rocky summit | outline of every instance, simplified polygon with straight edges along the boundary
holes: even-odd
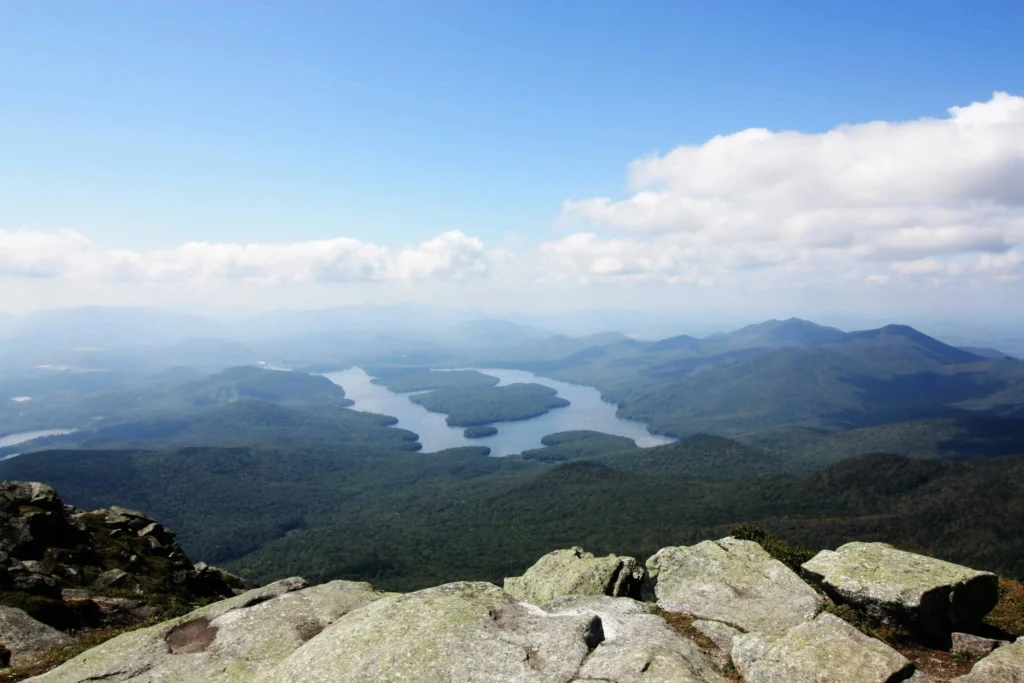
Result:
[[[833,599],[859,607],[881,618],[899,623],[925,638],[948,639],[953,631],[976,627],[996,604],[998,597],[998,579],[994,574],[970,569],[940,560],[898,550],[885,543],[848,543],[834,551],[823,551],[801,567],[809,577],[824,588]]]
[[[53,490],[38,484],[6,483],[2,486],[4,595],[21,594],[69,603],[93,601],[102,610],[106,592],[143,596],[160,576],[171,590],[213,592],[207,603],[185,614],[128,629],[48,670],[30,667],[55,649],[65,651],[77,642],[77,630],[44,624],[19,607],[0,607],[0,662],[11,665],[9,679],[50,683],[121,682],[411,683],[901,683],[1021,683],[1024,679],[1024,651],[1011,635],[981,628],[981,619],[1000,599],[994,576],[880,544],[848,544],[819,554],[802,566],[781,562],[757,542],[730,537],[689,546],[665,547],[643,564],[627,556],[596,556],[578,547],[548,553],[520,576],[506,578],[503,588],[488,582],[461,581],[404,594],[380,592],[367,582],[338,581],[312,586],[296,577],[243,591],[228,574],[181,559],[171,533],[145,514],[119,508],[84,513],[62,505]],[[131,546],[136,559],[109,554],[111,538]],[[90,556],[89,538],[103,551]],[[935,639],[950,644],[936,651]]]
[[[752,541],[727,538],[717,541],[706,541],[691,547],[669,547],[661,550],[647,561],[647,571],[659,605],[666,610],[685,613],[732,625],[746,632],[752,631],[781,635],[791,628],[811,619],[823,603],[822,597],[783,563],[773,558],[759,545]]]
[[[64,504],[52,487],[32,482],[1,482],[0,487],[0,660],[16,666],[29,664],[51,648],[72,644],[71,633],[131,627],[143,621],[191,608],[198,604],[231,596],[252,586],[238,577],[201,563],[193,563],[176,543],[173,532],[145,514],[119,507],[85,512]]]

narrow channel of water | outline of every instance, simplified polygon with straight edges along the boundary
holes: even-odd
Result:
[[[501,385],[520,382],[541,384],[555,389],[559,396],[571,402],[569,406],[552,410],[544,415],[527,420],[495,423],[498,435],[479,439],[468,439],[463,436],[463,428],[447,426],[444,414],[431,412],[408,399],[409,394],[399,394],[371,381],[372,377],[360,368],[355,367],[325,375],[345,390],[346,396],[354,402],[353,409],[395,416],[398,420],[398,426],[416,432],[425,453],[463,446],[488,446],[493,456],[504,456],[542,447],[541,437],[553,433],[572,430],[589,430],[628,437],[644,448],[671,442],[672,438],[651,434],[644,423],[620,418],[615,414],[616,406],[603,400],[595,388],[553,380],[527,371],[489,368],[478,371],[498,378]]]

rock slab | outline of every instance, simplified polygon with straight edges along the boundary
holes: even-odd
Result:
[[[539,605],[567,596],[589,596],[638,597],[643,577],[643,569],[634,558],[611,555],[598,557],[578,547],[565,550],[557,550],[542,557],[520,577],[505,578],[504,588],[510,595],[523,602]]]
[[[558,600],[548,604],[545,610],[554,615],[596,616],[601,620],[605,639],[585,660],[575,681],[614,681],[618,683],[727,683],[717,669],[721,665],[693,642],[683,637],[675,631],[661,618],[652,614],[653,606],[627,598],[596,597],[592,598],[577,597]]]
[[[998,602],[998,580],[996,575],[898,549],[884,543],[853,542],[843,545],[835,551],[823,551],[801,566],[810,579],[820,584],[835,601],[851,605],[888,622],[898,624],[921,636],[946,640],[954,629],[968,629],[980,623]]]
[[[73,642],[69,636],[53,628],[34,619],[21,609],[0,606],[0,645],[6,648],[10,653],[9,663],[14,666],[29,664],[40,655],[53,648],[69,645]]]
[[[840,618],[824,612],[813,620],[797,626],[780,638],[755,633],[740,635],[733,639],[732,660],[746,683],[797,683],[801,682],[886,683],[905,680],[913,674],[913,666],[911,662],[881,641],[868,637]]]
[[[111,683],[217,683],[258,681],[262,683],[434,683],[585,683],[728,683],[700,648],[671,629],[663,619],[651,613],[653,607],[627,598],[574,596],[559,599],[547,610],[519,602],[502,589],[489,583],[459,582],[403,595],[378,593],[369,584],[340,581],[308,588],[301,579],[289,579],[207,606],[181,618],[121,635],[32,680],[38,683],[79,683],[102,680]]]
[[[1024,641],[1019,641],[1013,644],[1000,647],[990,654],[976,663],[969,674],[954,679],[949,683],[1024,683]]]
[[[374,683],[411,681],[534,683],[573,681],[584,659],[605,639],[601,620],[592,614],[553,616],[535,607],[523,604],[495,585],[481,582],[460,582],[383,599],[349,614],[283,661],[268,683],[318,683],[324,681],[344,681],[348,683]]]
[[[722,622],[748,632],[782,635],[791,628],[812,619],[823,600],[813,589],[786,566],[773,558],[756,542],[728,537],[717,541],[706,541],[690,547],[669,547],[661,550],[647,561],[647,569],[659,606],[666,610],[691,614],[701,619]]]
[[[265,681],[284,658],[315,637],[341,616],[384,597],[365,583],[338,581],[308,588],[302,579],[287,579],[208,606],[177,619],[124,634],[93,648],[53,670],[30,680],[42,683],[76,683],[99,680],[115,683],[193,682]]]
[[[999,647],[1009,644],[1009,641],[987,638],[971,634],[961,633],[952,633],[952,652],[967,654],[976,657],[985,657]]]

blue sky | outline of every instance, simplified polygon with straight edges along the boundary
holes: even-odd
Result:
[[[344,237],[396,251],[456,230],[490,248],[518,251],[595,227],[565,227],[563,201],[590,198],[629,199],[629,163],[751,128],[819,134],[845,124],[947,117],[949,107],[988,101],[996,91],[1024,95],[1024,4],[1017,2],[417,2],[69,1],[0,2],[0,230],[49,234],[70,229],[97,248],[145,254],[191,242],[278,244]],[[1006,241],[994,253],[1016,249]]]

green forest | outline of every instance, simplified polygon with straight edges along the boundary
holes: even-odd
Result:
[[[599,553],[613,552],[646,557],[661,547],[723,534],[734,524],[753,522],[789,541],[807,547],[834,547],[849,539],[877,540],[1024,579],[1024,541],[1017,532],[1024,522],[1024,455],[959,461],[928,461],[888,455],[863,455],[803,476],[751,472],[752,449],[720,437],[702,437],[672,445],[678,457],[640,461],[594,450],[564,462],[487,457],[477,448],[423,455],[370,447],[302,447],[190,448],[166,451],[56,451],[0,462],[0,478],[45,481],[56,487],[68,503],[87,508],[116,504],[148,510],[178,532],[180,543],[192,555],[262,581],[295,574],[317,581],[339,578],[367,580],[385,589],[408,590],[457,579],[495,580],[521,572],[546,551],[578,545]],[[692,454],[698,462],[690,467],[679,462]]]
[[[502,386],[495,386],[441,389],[411,396],[410,400],[423,406],[431,412],[446,413],[446,423],[453,426],[477,426],[506,421],[524,420],[542,415],[553,409],[569,405],[568,401],[558,396],[555,390],[543,385],[518,383]]]
[[[548,434],[539,448],[495,459],[484,445],[424,454],[417,434],[397,427],[397,418],[353,410],[343,388],[318,375],[241,366],[207,373],[181,368],[144,376],[54,380],[43,400],[3,408],[6,423],[51,425],[58,407],[76,433],[33,442],[27,455],[0,461],[0,478],[48,482],[72,505],[87,508],[117,504],[144,510],[174,529],[190,555],[262,582],[294,574],[316,582],[336,578],[367,580],[384,589],[408,590],[456,579],[496,580],[519,573],[549,550],[580,545],[592,552],[647,556],[662,547],[723,535],[735,524],[756,524],[801,547],[825,548],[855,539],[884,542],[1024,579],[1024,419],[1024,362],[951,347],[903,325],[853,334],[794,320],[769,322],[702,339],[684,336],[644,343],[618,334],[536,339],[499,351],[415,353],[416,342],[406,340],[403,353],[363,364],[374,380],[464,428],[467,437],[493,436],[496,423],[542,415],[567,403],[552,389],[536,383],[499,386],[496,378],[466,366],[519,368],[596,387],[626,416],[645,419],[652,430],[680,437],[665,445],[640,449],[633,440],[592,430]]]

